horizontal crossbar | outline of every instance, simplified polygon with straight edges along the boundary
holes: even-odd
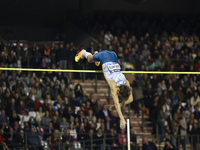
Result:
[[[102,71],[98,70],[71,70],[55,69],[40,69],[24,68],[0,68],[0,70],[6,70],[15,71],[13,70],[18,71],[28,71],[45,72],[43,71],[48,72],[75,72],[90,73],[102,73]],[[178,72],[162,71],[122,71],[122,73],[140,74],[200,74],[200,72]]]

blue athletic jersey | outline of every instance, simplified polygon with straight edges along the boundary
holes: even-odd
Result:
[[[93,60],[96,61],[100,61],[102,63],[103,71],[105,78],[108,78],[113,80],[117,85],[117,86],[124,85],[126,82],[125,76],[121,73],[121,68],[119,64],[118,65],[118,60],[117,56],[115,52],[111,52],[106,50],[95,54],[94,56],[93,54]]]
[[[98,53],[97,52],[94,56],[93,54],[93,59],[96,63],[96,61],[100,61],[102,65],[103,64],[107,62],[114,62],[118,63],[118,59],[116,53],[114,52],[112,52],[105,50],[103,51],[102,51]]]

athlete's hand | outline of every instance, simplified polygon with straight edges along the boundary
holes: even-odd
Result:
[[[120,121],[120,127],[121,129],[125,129],[126,125],[126,122],[121,120]]]

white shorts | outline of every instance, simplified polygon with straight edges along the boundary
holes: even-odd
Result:
[[[102,65],[103,66],[103,70],[105,78],[108,78],[113,80],[117,85],[117,86],[124,85],[126,81],[125,77],[121,72],[121,68],[119,64],[115,62],[107,62]]]

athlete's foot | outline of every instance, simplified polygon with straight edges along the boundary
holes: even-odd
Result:
[[[125,129],[126,125],[126,122],[121,120],[120,121],[120,127],[121,129]]]
[[[100,61],[94,63],[96,64],[94,65],[99,66],[100,65]],[[94,54],[98,53],[98,51],[95,51]]]
[[[85,57],[82,55],[83,50],[84,51],[87,51],[84,49],[82,50],[78,53],[77,53],[75,57],[75,61],[77,62],[81,59]]]

